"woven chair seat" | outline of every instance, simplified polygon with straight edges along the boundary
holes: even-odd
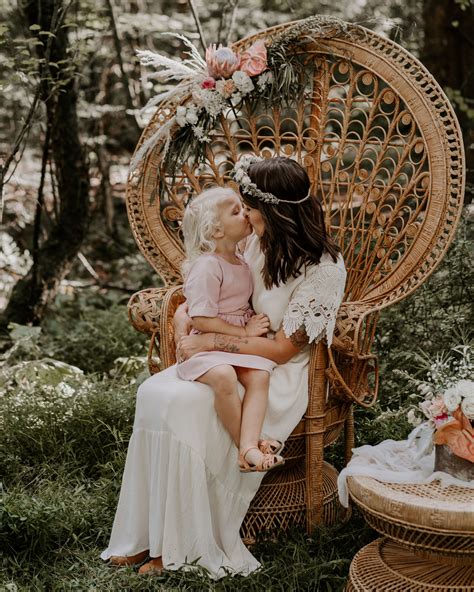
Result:
[[[349,492],[353,501],[361,511],[370,526],[382,534],[415,551],[455,558],[461,560],[474,560],[474,493],[472,489],[455,486],[443,487],[439,481],[423,484],[407,484],[385,483],[369,477],[353,476],[348,479]]]

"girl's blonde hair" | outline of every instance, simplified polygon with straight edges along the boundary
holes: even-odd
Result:
[[[190,267],[196,258],[205,253],[211,253],[215,251],[215,241],[212,237],[219,224],[219,219],[218,206],[227,198],[237,196],[236,192],[229,188],[221,187],[217,186],[204,191],[193,199],[187,206],[183,217],[181,229],[183,234],[186,257],[182,266],[183,275],[186,276]]]

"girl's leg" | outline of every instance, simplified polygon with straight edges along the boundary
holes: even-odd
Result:
[[[237,380],[237,374],[233,367],[229,365],[220,365],[211,369],[195,380],[208,385],[214,390],[215,396],[215,400],[214,404],[217,415],[237,447],[239,447],[242,404],[238,393]]]
[[[245,459],[252,464],[257,464],[261,462],[264,456],[262,452],[258,450],[258,444],[266,412],[268,399],[269,379],[269,373],[265,371],[243,368],[238,368],[237,372],[239,380],[245,388],[245,394],[242,406],[242,414],[240,434],[240,444],[239,448],[241,453],[251,448],[245,456]]]

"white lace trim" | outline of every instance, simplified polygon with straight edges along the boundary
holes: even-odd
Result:
[[[298,329],[304,325],[310,343],[318,342],[325,336],[329,345],[331,345],[336,322],[337,313],[343,297],[346,277],[346,273],[341,255],[337,263],[331,262],[323,262],[308,269],[305,280],[299,285],[292,297],[283,318],[283,331],[288,338]]]

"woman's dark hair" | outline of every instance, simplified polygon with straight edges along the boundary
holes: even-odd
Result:
[[[320,201],[314,196],[299,204],[285,203],[272,204],[264,202],[249,193],[245,193],[245,187],[241,187],[242,198],[245,204],[260,211],[265,223],[265,231],[259,242],[265,257],[265,264],[262,273],[266,288],[284,283],[290,278],[300,276],[301,268],[309,264],[318,264],[323,253],[328,252],[335,263],[340,249],[326,231],[323,211]],[[284,157],[276,157],[251,164],[248,170],[248,175],[261,191],[268,192],[281,199],[298,201],[304,198],[310,190],[310,181],[307,173],[301,165],[292,159]]]

